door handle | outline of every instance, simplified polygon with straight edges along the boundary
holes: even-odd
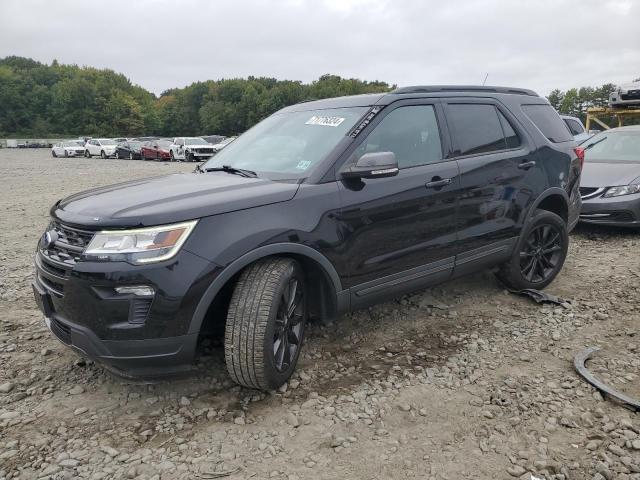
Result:
[[[518,166],[518,168],[523,170],[527,170],[535,166],[537,162],[533,161],[527,161],[520,163]]]
[[[437,176],[432,178],[433,179],[429,182],[425,184],[426,188],[432,188],[436,189],[441,188],[451,183],[452,179],[451,178],[447,178],[443,179]]]

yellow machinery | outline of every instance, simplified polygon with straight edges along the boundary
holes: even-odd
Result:
[[[617,119],[617,127],[632,123],[624,122],[631,117],[636,117],[640,121],[640,107],[636,108],[629,108],[593,107],[587,109],[586,123],[585,127],[588,132],[591,128],[591,121],[599,125],[604,129],[614,128],[603,121],[603,118],[608,119]]]

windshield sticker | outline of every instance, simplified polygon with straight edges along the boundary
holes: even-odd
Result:
[[[311,161],[305,160],[307,161],[301,161],[297,164],[295,168],[301,170],[305,170],[309,168],[311,164]]]
[[[313,116],[304,124],[309,125],[319,125],[323,126],[336,127],[340,125],[346,118],[337,117]]]

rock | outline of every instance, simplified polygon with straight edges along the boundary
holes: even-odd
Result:
[[[404,412],[407,412],[411,410],[411,406],[408,404],[400,404],[399,407],[400,410]]]
[[[179,401],[180,406],[181,406],[185,407],[191,405],[191,401],[187,398],[188,397],[182,396]]]
[[[79,407],[81,408],[77,408],[74,412],[74,415],[79,416],[77,415],[81,415],[87,412],[88,410],[88,408],[86,407]]]
[[[298,418],[295,414],[291,413],[288,413],[286,417],[286,423],[291,426],[295,428],[297,428],[300,424]]]
[[[119,451],[112,447],[107,445],[102,445],[101,447],[100,445],[100,450],[104,453],[112,457],[115,457],[119,455]]]
[[[1,414],[0,415],[0,420],[10,420],[16,418],[20,416],[20,413],[18,412],[12,411],[8,411]]]
[[[10,382],[6,382],[0,385],[0,393],[8,393],[12,391],[14,389],[15,385],[14,383]]]
[[[83,387],[79,385],[75,385],[70,391],[69,389],[69,394],[72,395],[76,395],[84,393],[84,391],[85,391]]]
[[[632,448],[635,450],[640,450],[640,439],[636,439],[638,440],[633,440],[631,443]]]
[[[507,473],[513,477],[519,477],[525,474],[527,471],[526,469],[519,465],[514,465],[508,468],[507,469]]]
[[[484,410],[482,413],[483,416],[488,419],[493,419],[494,417],[493,413],[487,410]]]
[[[621,457],[625,456],[625,452],[622,448],[615,444],[611,444],[608,446],[608,450],[612,453],[620,457]]]

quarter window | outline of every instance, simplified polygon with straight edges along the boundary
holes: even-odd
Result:
[[[565,122],[574,136],[577,135],[584,133],[584,129],[580,123],[575,120],[571,119],[564,119]]]
[[[477,104],[448,104],[448,121],[453,131],[457,146],[457,155],[470,155],[487,153],[507,149],[504,133],[496,109],[493,105]]]
[[[533,104],[531,105],[522,105],[522,109],[527,116],[548,140],[554,143],[564,142],[573,140],[573,136],[556,111],[549,104]]]
[[[435,111],[433,105],[418,105],[412,106],[399,107],[388,114],[355,151],[353,155],[352,161],[367,153],[376,152],[394,152],[400,168],[405,168],[437,162],[443,158],[440,136]]]

